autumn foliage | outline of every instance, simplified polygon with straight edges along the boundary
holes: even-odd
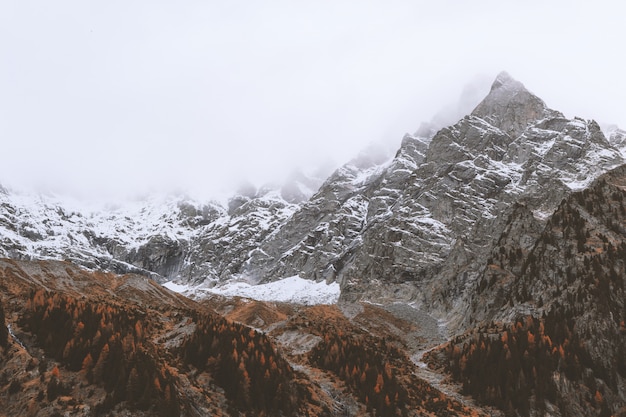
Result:
[[[306,354],[306,361],[313,367],[329,371],[344,383],[353,394],[368,409],[368,415],[379,416],[435,415],[444,416],[472,415],[472,410],[451,399],[415,374],[414,365],[395,340],[379,337],[349,324],[342,314],[331,309],[320,307],[312,307],[291,320],[286,329],[291,330],[301,329],[321,337],[321,341]]]
[[[222,387],[234,410],[240,412],[252,412],[248,415],[275,415],[281,413],[285,415],[295,415],[303,391],[294,380],[296,376],[286,361],[276,353],[269,339],[263,334],[239,324],[215,315],[205,314],[195,317],[196,329],[183,344],[181,350],[184,361],[198,370],[209,372],[213,377],[218,385]]]
[[[99,411],[105,411],[124,400],[132,408],[143,410],[153,409],[162,415],[175,416],[179,414],[176,392],[173,379],[167,367],[155,359],[154,346],[145,339],[142,329],[143,316],[133,309],[104,302],[90,302],[67,295],[38,290],[32,293],[27,303],[25,313],[20,324],[37,337],[37,344],[44,348],[46,355],[55,359],[72,371],[80,371],[89,382],[103,387],[108,394]],[[59,380],[58,374],[51,380]]]
[[[0,346],[3,347],[7,348],[6,347],[8,343],[8,330],[6,326],[4,309],[1,302],[0,303]]]
[[[520,318],[510,325],[500,325],[494,324],[480,329],[467,336],[460,336],[447,344],[445,351],[448,361],[448,367],[454,378],[462,382],[464,391],[483,403],[497,407],[505,411],[506,415],[517,415],[528,416],[533,409],[545,410],[545,400],[558,406],[564,406],[554,374],[561,374],[570,381],[585,388],[581,391],[590,393],[586,404],[590,407],[597,407],[600,415],[608,415],[594,377],[586,377],[585,369],[590,369],[598,376],[604,376],[610,384],[610,378],[606,371],[594,364],[581,341],[573,331],[574,323],[559,311],[541,319],[530,316]]]
[[[368,409],[374,409],[378,415],[406,415],[407,392],[399,382],[395,375],[395,370],[387,360],[387,355],[400,356],[399,351],[394,347],[386,344],[383,340],[374,345],[363,345],[361,339],[339,333],[325,334],[323,340],[310,353],[310,360],[315,365],[333,372],[344,381],[357,393],[359,400],[367,405]]]

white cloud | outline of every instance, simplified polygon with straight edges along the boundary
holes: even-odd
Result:
[[[404,132],[411,132],[460,95],[465,83],[484,73],[492,76],[505,69],[553,107],[568,114],[626,125],[624,67],[619,50],[626,31],[620,19],[624,11],[618,2],[504,2],[490,1],[468,2],[350,1],[305,3],[281,1],[261,2],[137,2],[23,1],[0,4],[0,135],[2,155],[0,183],[110,194],[158,189],[187,189],[208,194],[246,177],[258,182],[284,176],[296,165],[310,165],[329,157],[340,163],[352,157],[369,142],[383,140],[399,143]]]

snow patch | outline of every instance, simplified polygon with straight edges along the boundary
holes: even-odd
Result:
[[[302,278],[298,276],[293,276],[269,283],[254,285],[240,281],[232,281],[210,288],[203,287],[202,285],[194,287],[185,285],[181,285],[172,281],[163,284],[163,286],[175,292],[180,293],[191,298],[202,299],[212,294],[230,297],[244,297],[260,301],[283,302],[311,305],[324,304],[334,304],[339,300],[340,288],[338,283],[327,284],[323,282],[316,282]]]
[[[179,293],[183,293],[191,289],[191,287],[187,285],[184,285],[178,284],[172,281],[171,281],[164,283],[162,286],[174,292]]]
[[[586,188],[592,183],[595,178],[594,176],[590,176],[590,177],[584,180],[578,180],[568,181],[564,180],[564,184],[571,190],[574,191],[578,191],[582,190]]]
[[[538,220],[543,221],[547,220],[550,217],[552,213],[538,209],[533,211],[533,216]]]
[[[547,153],[554,145],[556,141],[556,138],[552,138],[540,144],[539,144],[535,147],[535,151],[539,156],[544,157]]]

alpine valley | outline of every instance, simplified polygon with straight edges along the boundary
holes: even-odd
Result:
[[[394,156],[372,146],[328,176],[295,174],[281,186],[242,189],[225,204],[196,201],[180,196],[147,199],[98,209],[60,197],[22,193],[0,187],[0,411],[12,416],[423,416],[626,416],[626,131],[579,118],[567,119],[507,74],[500,73],[485,98],[469,114],[448,127],[425,123],[414,135],[406,135]]]

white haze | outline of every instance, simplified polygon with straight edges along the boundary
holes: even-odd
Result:
[[[330,160],[337,165],[350,159],[369,143],[382,141],[397,147],[404,133],[413,131],[444,108],[451,109],[468,82],[479,80],[477,89],[486,93],[489,81],[504,69],[555,108],[571,117],[576,115],[626,127],[626,86],[622,43],[626,36],[623,5],[615,1],[537,1],[515,2],[489,1],[339,1],[305,2],[283,1],[55,1],[0,1],[0,184],[107,198],[154,191],[186,191],[205,197],[224,192],[246,178],[256,184],[285,178],[296,167],[312,168]]]

